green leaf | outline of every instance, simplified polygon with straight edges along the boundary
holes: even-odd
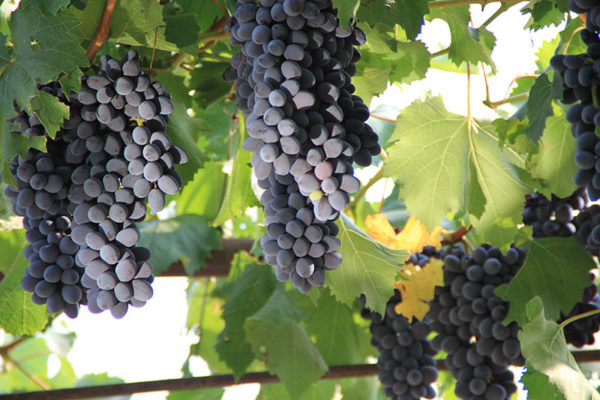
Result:
[[[69,118],[69,107],[63,103],[56,97],[45,92],[39,91],[37,95],[31,98],[31,110],[38,118],[50,136],[50,137],[55,138],[56,134],[61,127],[64,120]]]
[[[50,381],[47,376],[48,374],[48,360],[51,352],[47,345],[46,341],[40,337],[29,338],[13,347],[3,359],[10,362],[4,362],[9,368],[5,368],[0,376],[0,393],[4,392],[23,391],[32,391],[39,390],[40,386],[30,378],[33,377],[43,384],[50,386]],[[14,368],[15,363],[21,368]],[[13,360],[12,364],[9,360]]]
[[[526,27],[536,30],[552,25],[557,26],[564,20],[565,14],[568,10],[568,0],[537,0],[531,2],[521,10],[521,14],[530,14],[531,19],[526,25]]]
[[[341,302],[351,308],[356,298],[365,293],[367,300],[367,307],[374,311],[384,314],[387,301],[393,293],[397,272],[403,265],[409,255],[406,251],[391,249],[377,242],[363,232],[343,213],[336,223],[340,229],[338,236],[341,242],[340,252],[343,259],[342,264],[335,270],[326,272],[326,286],[330,288],[332,294]]]
[[[470,15],[468,6],[459,6],[455,7],[434,8],[430,14],[431,19],[438,18],[443,20],[447,23],[450,30],[451,38],[451,43],[449,47],[449,58],[458,66],[464,62],[476,64],[482,62],[495,68],[491,56],[491,52],[495,44],[495,39],[492,33],[486,30],[481,31],[469,27],[470,19]]]
[[[526,370],[522,375],[520,380],[524,385],[524,387],[527,391],[527,398],[530,400],[560,400],[564,399],[557,386],[550,382],[548,376],[529,367],[526,365]]]
[[[534,156],[535,163],[532,172],[532,176],[543,180],[544,190],[540,190],[547,195],[553,193],[560,197],[566,197],[572,194],[575,190],[574,177],[578,169],[573,161],[576,148],[576,142],[571,133],[570,125],[563,115],[559,115],[548,118],[547,125],[542,137],[542,143],[539,154]]]
[[[236,381],[244,373],[255,357],[250,345],[246,339],[246,335],[243,326],[247,319],[262,308],[278,286],[278,282],[275,278],[269,266],[257,263],[242,254],[238,253],[232,263],[233,267],[227,280],[223,286],[213,291],[213,295],[225,300],[222,317],[225,321],[225,329],[219,334],[215,348],[220,357],[233,371]]]
[[[228,63],[216,62],[205,62],[201,67],[193,70],[190,75],[190,89],[195,90],[194,99],[196,100],[199,107],[205,107],[214,102],[222,97],[227,95],[231,89],[231,83],[227,82],[222,79],[215,79],[215,77],[221,77],[223,73],[229,65]],[[223,106],[221,106],[218,111],[223,115]]]
[[[117,2],[112,18],[109,40],[127,45],[154,48],[159,50],[178,51],[177,45],[168,41],[165,35],[166,25],[163,19],[163,6],[155,0],[130,0],[126,2]],[[80,24],[72,32],[87,41],[92,39],[102,16],[105,2],[101,0],[90,0],[83,12],[79,13]]]
[[[328,370],[327,365],[305,330],[299,323],[303,313],[301,309],[296,306],[286,291],[279,287],[271,296],[261,310],[246,320],[244,327],[248,339],[258,357],[264,358],[269,372],[277,375],[285,386],[289,394],[293,399],[297,399]]]
[[[333,0],[333,7],[338,10],[338,17],[340,21],[340,25],[345,26],[350,22],[350,19],[355,17],[361,2],[360,0]]]
[[[318,381],[309,386],[307,390],[297,400],[328,400],[333,399],[336,387],[335,381]],[[267,384],[266,385],[262,385],[259,393],[256,398],[256,400],[288,400],[296,397],[291,397],[283,384]]]
[[[202,31],[207,31],[213,24],[216,18],[220,17],[223,13],[215,3],[211,1],[183,0],[178,0],[177,4],[182,7],[184,12],[194,15],[197,19],[198,25]]]
[[[206,162],[203,167],[196,172],[193,180],[189,182],[182,190],[176,200],[177,214],[196,214],[204,216],[208,220],[213,220],[219,211],[220,202],[225,188],[226,176],[222,169],[222,164],[217,162]]]
[[[87,374],[83,376],[75,383],[75,387],[83,387],[101,385],[115,384],[126,383],[122,378],[110,376],[106,373],[98,373],[96,374]],[[127,400],[131,398],[131,396],[118,396],[116,397],[113,396],[109,397],[101,397],[97,399],[104,400]]]
[[[306,296],[297,296],[296,303],[303,307],[307,315],[304,322],[306,328],[309,334],[314,340],[317,347],[328,365],[358,364],[364,362],[369,353],[364,351],[366,347],[361,344],[370,341],[370,335],[365,335],[362,329],[354,321],[354,314],[352,309],[336,300],[327,289],[321,289],[319,298],[313,302]]]
[[[223,396],[225,389],[223,388],[207,388],[203,389],[193,390],[170,392],[166,399],[167,400],[220,400]]]
[[[344,379],[342,382],[342,391],[344,400],[378,400],[378,391],[380,384],[378,377],[372,376],[374,377],[368,377],[349,379]]]
[[[14,230],[10,231],[0,231],[0,269],[5,277],[0,282],[0,328],[15,336],[26,335],[33,335],[44,327],[47,321],[47,315],[45,306],[35,305],[31,300],[31,294],[22,290],[20,283],[28,266],[28,262],[23,255],[25,244],[24,230]]]
[[[216,344],[218,335],[224,330],[225,324],[221,316],[221,300],[211,295],[214,285],[208,277],[202,280],[190,280],[190,285],[187,291],[188,295],[188,313],[186,323],[187,327],[200,337],[199,341],[191,346],[190,351],[190,356],[196,355],[201,357],[207,363],[211,373],[230,373],[227,365],[219,359],[218,355],[214,348]]]
[[[56,14],[58,10],[65,7],[69,4],[69,0],[30,0],[26,3],[37,6],[43,11],[53,14]]]
[[[363,98],[366,104],[369,104],[373,96],[381,94],[387,88],[387,84],[392,70],[392,66],[382,67],[373,67],[359,63],[357,66],[357,74],[352,79],[352,83],[356,88],[355,94]]]
[[[198,48],[197,42],[199,30],[200,29],[193,14],[179,14],[175,15],[169,15],[164,17],[166,24],[165,36],[166,40],[177,45],[181,51],[184,51],[190,53],[194,53]]]
[[[389,157],[384,166],[385,175],[397,179],[401,183],[400,198],[404,199],[409,212],[414,212],[430,231],[450,213],[457,213],[464,210],[471,215],[470,219],[482,240],[488,240],[499,246],[509,243],[516,232],[516,224],[521,221],[523,196],[530,191],[522,159],[508,148],[505,152],[500,148],[493,127],[447,112],[440,97],[435,97],[423,102],[416,102],[402,111],[394,133],[390,139],[393,143],[388,149]]]
[[[429,13],[428,0],[398,0],[394,1],[382,0],[362,0],[361,5],[358,11],[358,19],[369,24],[382,23],[392,27],[398,23],[404,30],[410,39],[415,38],[420,32],[424,15]]]
[[[547,74],[544,73],[537,78],[531,89],[527,104],[527,116],[529,120],[529,125],[526,129],[527,136],[531,141],[536,142],[542,137],[546,123],[546,119],[553,115],[552,104],[552,85]]]
[[[567,346],[563,331],[559,325],[545,317],[548,313],[544,308],[545,304],[540,297],[535,297],[527,305],[526,318],[518,335],[521,346],[521,352],[531,367],[547,376],[549,383],[559,388],[563,398],[571,400],[581,400],[600,399],[600,395],[581,372]]]
[[[251,153],[247,152],[242,148],[242,144],[246,136],[244,125],[244,118],[240,118],[237,138],[236,151],[233,160],[232,171],[228,179],[224,198],[217,216],[214,221],[214,225],[222,225],[225,221],[243,214],[247,207],[256,206],[260,205],[250,186],[252,170],[250,165]]]
[[[62,10],[56,15],[44,13],[39,8],[22,5],[11,16],[9,23],[13,48],[12,57],[9,64],[4,67],[0,76],[0,98],[8,100],[3,102],[3,110],[5,115],[11,116],[14,112],[11,99],[15,99],[21,108],[28,106],[30,98],[37,94],[36,83],[44,83],[57,79],[60,72],[70,72],[89,64],[83,49],[76,37],[68,32],[77,24],[77,19],[70,10]],[[2,59],[6,63],[6,52],[3,50]]]
[[[527,256],[524,264],[508,285],[497,288],[496,293],[504,300],[510,302],[509,314],[504,322],[516,321],[521,327],[527,321],[526,306],[533,297],[540,297],[544,303],[546,315],[548,319],[559,320],[561,312],[568,314],[581,299],[585,288],[590,286],[589,269],[594,267],[594,261],[580,244],[572,237],[567,238],[549,238],[535,239],[523,247],[527,250]]]
[[[145,222],[139,224],[141,234],[140,245],[149,248],[152,252],[151,264],[153,265],[154,273],[158,275],[168,269],[169,265],[177,261],[182,261],[185,271],[191,276],[204,265],[205,259],[209,257],[212,250],[221,249],[220,232],[211,226],[205,218],[192,214],[187,214],[168,219]]]

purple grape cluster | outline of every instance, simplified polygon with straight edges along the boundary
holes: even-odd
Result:
[[[395,307],[401,300],[401,293],[396,289],[394,295],[387,301],[385,317],[364,307],[367,299],[363,294],[359,299],[363,308],[362,313],[363,318],[370,320],[371,344],[379,350],[379,355],[377,364],[380,370],[379,379],[384,388],[384,394],[388,397],[395,400],[418,400],[422,398],[431,399],[436,398],[436,393],[432,385],[437,379],[438,373],[434,357],[437,351],[433,349],[427,337],[432,330],[430,322],[426,320],[421,321],[415,318],[411,323],[403,316],[396,313]]]
[[[249,137],[244,143],[244,149],[254,153],[251,162],[254,173],[263,188],[269,189],[272,182],[292,187],[296,197],[303,197],[301,208],[310,210],[312,217],[309,224],[297,217],[290,221],[292,204],[283,205],[279,188],[263,201],[268,218],[266,230],[286,235],[282,238],[270,236],[262,241],[269,244],[266,261],[278,268],[278,277],[285,278],[286,272],[294,285],[304,292],[308,291],[313,283],[323,284],[323,270],[337,267],[339,256],[333,248],[316,237],[328,237],[330,229],[321,229],[336,219],[349,202],[349,195],[359,190],[359,181],[354,177],[353,162],[363,166],[370,165],[372,157],[381,151],[377,136],[368,124],[369,110],[360,97],[353,95],[355,89],[350,80],[356,71],[355,63],[362,57],[355,46],[363,44],[367,37],[354,25],[341,27],[331,0],[306,1],[302,0],[262,0],[258,3],[246,0],[237,2],[236,12],[229,25],[231,45],[241,46],[241,52],[234,57],[223,78],[236,82],[236,104],[247,115],[246,126]],[[297,251],[289,252],[288,235],[295,238]],[[282,208],[286,208],[286,220],[280,220],[278,216],[283,214]],[[280,231],[281,224],[293,230]],[[314,278],[309,271],[318,271]],[[326,232],[315,236],[314,231]],[[286,242],[282,248],[278,242]]]
[[[549,237],[553,236],[564,237],[572,236],[577,230],[574,221],[576,214],[584,209],[588,203],[587,197],[585,189],[579,188],[572,195],[565,198],[561,198],[553,195],[551,200],[542,194],[537,193],[526,195],[525,200],[525,206],[522,215],[524,225],[532,226],[534,238]]]
[[[485,245],[476,248],[470,256],[460,247],[453,247],[448,250],[444,260],[444,286],[436,288],[436,297],[431,303],[431,310],[428,316],[433,322],[432,327],[438,334],[432,341],[432,347],[447,353],[446,363],[452,375],[457,381],[455,393],[461,399],[482,398],[493,400],[507,400],[516,390],[513,374],[508,368],[509,365],[524,365],[517,334],[519,327],[514,322],[507,326],[502,323],[508,313],[508,304],[494,294],[495,288],[510,281],[524,262],[525,252],[521,249],[511,248],[503,255],[498,248]]]
[[[7,188],[6,194],[13,202],[13,213],[24,216],[29,245],[25,253],[31,263],[22,282],[23,289],[33,293],[34,302],[47,305],[48,311],[55,313],[65,310],[69,316],[76,317],[79,304],[86,304],[92,312],[110,311],[117,318],[124,316],[129,306],[142,306],[152,295],[153,274],[148,249],[136,246],[141,234],[135,224],[144,220],[147,212],[146,202],[155,213],[165,206],[165,195],[177,193],[183,183],[174,166],[187,162],[188,156],[182,148],[173,144],[164,131],[173,107],[169,94],[159,82],[154,82],[140,69],[137,52],[129,51],[121,62],[106,56],[101,56],[98,74],[83,77],[80,91],[67,97],[56,82],[39,88],[55,96],[70,107],[70,118],[66,120],[54,139],[50,138],[37,118],[23,110],[11,121],[19,126],[15,132],[33,136],[45,135],[47,139],[47,152],[30,149],[25,157],[14,158],[12,171],[17,183],[17,189]]]
[[[600,199],[600,144],[595,131],[600,125],[600,113],[598,109],[598,104],[594,104],[595,95],[593,91],[600,77],[600,39],[598,35],[600,28],[600,4],[595,0],[569,0],[569,7],[572,11],[586,15],[586,29],[582,30],[580,34],[583,41],[587,46],[587,53],[572,55],[555,55],[550,62],[553,67],[560,75],[564,84],[562,97],[563,103],[572,104],[565,117],[571,124],[572,134],[577,140],[577,148],[575,156],[575,163],[579,169],[575,177],[575,182],[579,187],[587,189],[588,196],[592,200]]]

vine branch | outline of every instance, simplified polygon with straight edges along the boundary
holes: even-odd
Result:
[[[108,38],[109,34],[112,17],[114,11],[118,0],[106,0],[104,11],[95,34],[91,41],[91,42],[86,51],[86,56],[91,64],[97,53],[102,46],[105,40]]]
[[[57,399],[66,400],[130,395],[136,393],[143,393],[157,391],[178,391],[221,387],[252,383],[266,384],[279,383],[281,379],[265,371],[263,372],[254,372],[243,374],[237,382],[232,374],[200,377],[172,379],[82,387],[78,388],[60,389],[23,393],[1,394],[0,400],[53,400]],[[380,372],[376,364],[360,364],[358,365],[347,365],[331,366],[328,371],[319,379],[326,380],[374,376]],[[577,362],[591,362],[600,360],[600,350],[573,351],[572,353]],[[449,370],[442,360],[438,360],[437,369],[443,371]]]
[[[356,204],[375,183],[380,180],[383,176],[383,168],[381,168],[369,181],[366,185],[363,186],[354,198],[348,205],[347,208],[351,208],[350,209],[354,208]]]

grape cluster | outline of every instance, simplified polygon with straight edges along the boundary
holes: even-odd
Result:
[[[569,9],[579,14],[586,13],[586,27],[591,31],[600,31],[600,3],[595,0],[569,0],[568,7],[569,5]],[[596,51],[600,52],[600,48]]]
[[[330,226],[349,202],[349,195],[359,190],[359,182],[353,175],[353,162],[363,166],[370,165],[372,157],[381,151],[377,136],[368,124],[369,110],[360,97],[353,95],[355,90],[350,77],[356,73],[355,64],[361,56],[355,46],[363,44],[367,37],[354,25],[341,27],[331,0],[306,1],[302,0],[264,1],[238,1],[236,11],[228,26],[231,44],[241,46],[241,52],[233,57],[231,65],[224,73],[224,79],[236,81],[236,104],[247,115],[246,126],[249,137],[244,143],[244,149],[255,153],[251,160],[254,174],[268,191],[273,181],[288,188],[296,194],[288,196],[297,204],[283,204],[282,188],[273,189],[263,202],[268,218],[266,229],[283,237],[268,235],[262,242],[270,247],[265,251],[269,264],[278,267],[278,276],[283,278],[287,272],[294,285],[303,291],[311,289],[307,283],[323,284],[323,269],[333,269],[339,264],[338,243],[322,245],[320,237],[332,236],[322,227]],[[300,212],[300,208],[311,212],[311,217],[294,218],[291,208]],[[293,251],[289,247],[289,235],[295,239]],[[309,271],[318,271],[315,278]]]
[[[165,195],[177,193],[183,182],[173,166],[187,162],[187,154],[164,133],[173,106],[170,96],[159,82],[154,82],[140,70],[137,53],[130,50],[121,62],[106,56],[101,56],[99,74],[83,77],[80,91],[67,97],[56,82],[41,88],[69,106],[72,114],[52,140],[37,119],[22,111],[12,121],[19,126],[15,133],[25,133],[29,136],[45,135],[47,139],[47,152],[30,149],[25,158],[15,157],[12,171],[17,183],[17,189],[8,188],[6,193],[13,201],[15,214],[24,216],[30,245],[26,251],[30,264],[22,283],[23,290],[34,293],[33,298],[36,303],[45,303],[52,314],[65,310],[69,316],[77,316],[78,304],[86,304],[92,312],[110,311],[117,319],[126,314],[129,305],[142,306],[152,295],[151,285],[153,278],[149,249],[136,246],[141,235],[135,223],[144,220],[147,212],[146,201],[154,213],[165,207]]]
[[[586,345],[592,345],[595,341],[594,334],[600,330],[600,318],[597,314],[590,317],[577,320],[565,326],[564,331],[566,341],[576,347],[582,347]],[[597,292],[597,287],[594,282],[595,278],[594,274],[590,272],[590,279],[593,283],[584,290],[583,298],[581,302],[577,303],[568,315],[561,313],[561,317],[559,323],[573,316],[600,309],[599,301],[600,299]]]
[[[577,229],[574,223],[575,214],[585,208],[588,202],[585,189],[579,188],[572,195],[565,198],[561,198],[553,195],[551,200],[542,194],[537,193],[526,195],[525,200],[525,206],[522,214],[523,224],[532,226],[533,232],[533,237],[537,238],[554,236],[565,237],[574,235]]]
[[[550,61],[555,70],[560,73],[564,84],[563,97],[563,102],[567,104],[575,103],[568,110],[566,118],[571,124],[572,133],[577,140],[577,148],[575,156],[575,163],[579,169],[575,177],[575,183],[582,188],[587,188],[588,195],[591,200],[596,200],[600,198],[600,144],[595,131],[600,125],[600,113],[594,100],[598,96],[596,83],[600,77],[600,39],[598,35],[600,18],[600,4],[594,0],[570,0],[569,7],[577,13],[585,13],[587,28],[581,31],[580,36],[587,46],[587,53],[572,55],[555,55]]]
[[[362,294],[359,300],[363,307],[362,316],[370,320],[371,344],[379,350],[378,365],[380,370],[379,378],[384,388],[385,396],[395,400],[418,400],[422,398],[431,399],[436,398],[436,393],[432,385],[437,379],[438,373],[434,356],[437,352],[432,347],[427,337],[432,330],[431,325],[427,320],[420,321],[415,318],[412,323],[403,316],[396,313],[395,307],[401,300],[401,293],[396,289],[394,294],[387,303],[385,318],[380,315],[365,308],[366,297]]]
[[[515,322],[506,327],[502,323],[507,314],[508,305],[494,294],[495,288],[510,281],[524,262],[525,253],[522,249],[510,248],[504,256],[498,248],[485,245],[475,249],[471,255],[466,254],[461,247],[453,247],[448,250],[444,260],[444,286],[436,288],[436,297],[431,303],[431,310],[428,316],[433,322],[432,327],[438,334],[432,341],[432,347],[437,350],[442,350],[448,354],[446,361],[452,375],[457,380],[456,395],[462,399],[481,398],[492,400],[508,399],[516,389],[512,372],[508,369],[509,365],[524,365],[517,334],[519,327]]]

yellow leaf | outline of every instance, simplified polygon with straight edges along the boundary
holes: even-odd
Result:
[[[401,292],[402,298],[402,302],[396,305],[395,311],[404,316],[411,322],[413,318],[423,319],[425,315],[429,310],[429,306],[427,302],[433,300],[436,286],[444,286],[443,273],[443,263],[440,259],[431,258],[427,264],[422,268],[413,264],[407,264],[399,273],[408,280],[400,279],[395,284],[396,288]]]
[[[393,227],[391,226],[384,214],[375,214],[373,215],[367,215],[365,219],[365,224],[368,230],[369,235],[374,239],[379,242],[391,248],[398,249],[394,246],[396,239],[396,234]]]
[[[442,236],[443,228],[436,226],[430,234],[424,224],[417,220],[415,216],[411,216],[400,233],[396,233],[383,214],[368,215],[364,220],[370,236],[379,242],[393,249],[401,249],[406,250],[412,253],[420,252],[426,246],[432,246],[437,249],[441,248]]]

